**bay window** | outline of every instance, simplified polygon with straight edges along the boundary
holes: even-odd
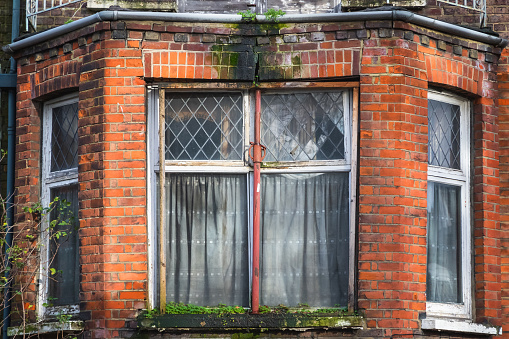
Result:
[[[455,96],[430,92],[428,96],[428,153],[427,252],[427,316],[449,317],[470,319],[472,315],[471,307],[471,271],[472,259],[471,255],[470,196],[470,124],[468,101]]]
[[[153,187],[150,204],[154,207],[150,222],[159,226],[153,228],[150,239],[154,251],[151,262],[151,278],[158,282],[151,294],[152,303],[156,303],[157,294],[161,304],[172,301],[208,306],[223,304],[250,307],[253,279],[259,279],[260,304],[274,306],[281,304],[292,307],[302,304],[319,307],[347,306],[353,284],[351,242],[353,232],[351,210],[354,201],[352,166],[352,92],[341,88],[328,87],[317,89],[298,88],[287,91],[264,88],[255,90],[261,92],[261,120],[255,121],[254,91],[240,86],[205,85],[191,90],[173,88],[172,87],[149,89],[149,109],[151,116],[150,161],[152,168],[149,184]],[[255,183],[251,148],[257,122],[260,126],[260,136],[265,158],[261,164],[260,183]],[[253,221],[254,213],[259,213],[259,253],[254,250]],[[259,254],[260,271],[257,277],[253,273],[253,258]],[[260,191],[260,209],[253,208],[254,190]]]

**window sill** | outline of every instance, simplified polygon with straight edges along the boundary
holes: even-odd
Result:
[[[42,334],[46,333],[65,332],[74,332],[83,331],[84,327],[83,321],[79,320],[71,320],[63,323],[57,321],[55,322],[44,322],[32,324],[28,324],[23,328],[22,326],[16,327],[8,327],[8,337],[19,335]]]
[[[466,333],[480,335],[502,335],[502,329],[498,327],[475,323],[464,321],[456,320],[434,319],[422,319],[421,322],[421,329],[426,330],[442,331],[455,332]]]
[[[139,328],[149,330],[168,330],[172,329],[183,330],[210,329],[223,330],[248,329],[254,330],[259,329],[297,329],[301,330],[319,328],[354,329],[363,329],[363,318],[359,316],[347,315],[332,315],[322,314],[318,315],[310,314],[303,314],[287,313],[285,314],[260,314],[256,315],[250,314],[217,315],[205,314],[168,314],[155,316],[151,318],[141,318],[139,322]]]

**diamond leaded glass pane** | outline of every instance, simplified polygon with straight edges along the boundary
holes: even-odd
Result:
[[[166,93],[165,114],[165,160],[242,160],[243,156],[243,102],[241,93],[176,93]]]
[[[460,169],[460,106],[433,100],[428,100],[428,133],[429,137],[428,144],[428,161],[430,165],[450,168],[455,169]]]
[[[334,92],[321,92],[282,94],[262,94],[261,136],[262,142],[267,148],[267,154],[264,161],[300,161],[345,159],[344,132],[344,115],[343,92],[338,91]]]
[[[78,167],[78,103],[74,103],[57,107],[52,109],[51,161],[51,170],[52,172],[70,169]]]

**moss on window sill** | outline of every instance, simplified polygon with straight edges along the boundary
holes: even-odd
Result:
[[[84,325],[81,320],[71,320],[64,322],[44,322],[32,324],[27,324],[26,326],[14,327],[8,327],[8,337],[14,336],[49,333],[64,332],[76,332],[83,331]]]
[[[361,329],[363,326],[363,317],[352,315],[324,314],[292,313],[276,314],[270,313],[268,314],[233,314],[229,315],[209,314],[166,314],[153,316],[152,318],[141,317],[138,322],[140,329],[164,331],[165,330],[195,330],[199,329],[216,330],[234,330],[239,329],[262,330],[285,329],[322,329],[326,328],[347,329]]]

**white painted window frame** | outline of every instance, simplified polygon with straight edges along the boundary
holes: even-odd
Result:
[[[327,172],[349,172],[350,212],[349,229],[350,227],[349,270],[348,307],[353,310],[355,281],[356,202],[357,198],[356,184],[357,180],[357,149],[358,117],[352,112],[357,111],[358,89],[347,88],[335,88],[339,90],[344,90],[345,140],[345,159],[334,161],[314,161],[307,164],[301,164],[289,162],[280,163],[282,168],[262,168],[261,173],[284,173]],[[151,85],[147,87],[147,102],[148,116],[147,161],[149,168],[147,178],[148,192],[152,193],[147,195],[148,213],[148,230],[149,262],[148,269],[149,277],[148,306],[155,309],[159,303],[159,268],[157,264],[158,231],[156,226],[159,217],[156,213],[156,205],[158,190],[155,189],[159,172],[159,142],[160,90],[174,90],[172,89],[164,89],[164,85]],[[194,90],[220,92],[225,91],[243,92],[244,108],[244,159],[240,161],[165,161],[165,173],[246,173],[248,186],[247,190],[249,237],[251,237],[253,213],[252,206],[252,197],[253,177],[248,154],[249,142],[254,140],[254,95],[247,90],[227,88],[219,89],[196,89]],[[303,87],[286,91],[292,93],[298,90],[306,93],[317,89]],[[250,238],[249,256],[250,266],[252,263],[252,242]],[[285,93],[284,89],[267,91],[271,93]],[[249,268],[249,282],[251,291],[252,272]],[[187,91],[194,89],[190,87]]]
[[[41,189],[41,202],[42,206],[47,207],[51,201],[51,189],[61,187],[78,184],[78,167],[66,170],[51,172],[51,143],[52,121],[52,111],[54,108],[78,102],[78,94],[71,94],[49,101],[44,104],[42,116],[42,144]],[[44,304],[48,303],[48,292],[49,284],[48,279],[49,271],[49,267],[43,267],[43,264],[48,264],[50,247],[48,230],[49,224],[49,214],[42,220],[41,227],[41,235],[39,241],[41,245],[41,256],[37,310],[37,313],[41,319],[46,318],[53,317],[59,314],[75,314],[79,313],[79,304],[60,306],[55,306],[45,307]]]
[[[466,320],[471,320],[473,315],[472,308],[472,251],[471,198],[470,165],[471,151],[470,140],[471,136],[470,131],[470,105],[468,100],[455,95],[428,91],[428,99],[460,106],[460,168],[459,170],[436,166],[428,165],[428,171],[427,180],[434,182],[457,186],[461,188],[461,245],[462,297],[463,303],[441,303],[426,301],[426,318],[452,318]]]

